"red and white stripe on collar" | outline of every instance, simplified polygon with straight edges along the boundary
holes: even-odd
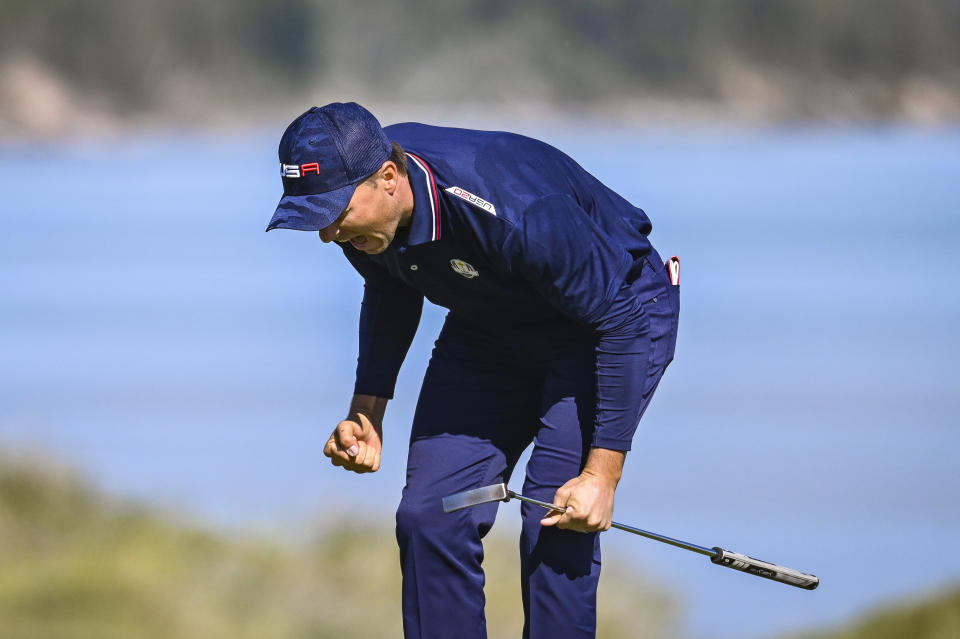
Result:
[[[440,239],[440,229],[439,204],[435,178],[431,170],[424,160],[409,152],[407,152],[408,157],[424,172],[428,197],[431,208],[432,234],[431,235],[433,241]]]

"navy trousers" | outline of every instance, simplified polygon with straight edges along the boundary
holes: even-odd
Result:
[[[549,502],[562,484],[580,473],[590,448],[594,415],[595,357],[591,338],[572,334],[562,343],[532,352],[494,331],[460,321],[451,313],[438,340],[423,383],[411,433],[406,483],[396,517],[403,579],[402,597],[404,632],[406,639],[483,639],[486,634],[482,539],[494,524],[499,502],[448,513],[442,512],[442,496],[509,480],[521,453],[533,443],[521,494]],[[600,536],[540,526],[545,510],[524,502],[521,507],[520,571],[525,618],[524,639],[594,638],[596,625],[596,594],[600,570]],[[650,318],[650,372],[644,388],[639,390],[649,400],[674,352],[678,306],[677,286],[643,305]]]

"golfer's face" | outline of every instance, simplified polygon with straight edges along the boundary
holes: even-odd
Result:
[[[384,189],[381,180],[371,183],[361,183],[356,189],[346,209],[334,223],[320,230],[321,241],[349,242],[357,249],[369,254],[377,254],[385,251],[393,239],[397,229],[400,217],[394,210],[391,199]]]

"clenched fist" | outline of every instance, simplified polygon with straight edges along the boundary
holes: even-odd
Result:
[[[347,470],[359,473],[376,472],[381,465],[382,441],[382,419],[387,399],[358,395],[354,397],[348,417],[337,425],[324,447],[324,455],[330,458],[333,465],[343,467]]]

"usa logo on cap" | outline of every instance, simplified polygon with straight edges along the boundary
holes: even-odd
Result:
[[[285,164],[281,162],[281,176],[288,178],[299,178],[308,174],[313,173],[319,175],[320,172],[319,163],[315,162],[301,165],[291,164]]]

